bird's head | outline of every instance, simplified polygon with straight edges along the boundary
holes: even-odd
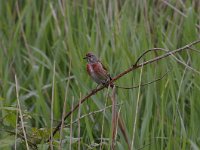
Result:
[[[94,63],[98,62],[98,58],[92,53],[90,52],[89,51],[83,59],[85,59],[89,62],[87,63]]]

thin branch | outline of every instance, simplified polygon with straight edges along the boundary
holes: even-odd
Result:
[[[146,50],[137,60],[135,64],[136,65],[137,65],[139,61],[143,56],[144,58],[144,55],[150,52],[160,50],[160,51],[169,52],[169,50],[162,48],[151,48],[153,49]],[[188,68],[196,73],[200,74],[200,72],[193,68],[183,61],[182,61],[179,59],[173,54],[170,56],[173,56],[176,61],[185,66],[188,67]],[[200,51],[191,47],[188,47],[188,49],[190,49],[196,52],[200,53]]]
[[[161,50],[162,51],[167,51],[165,49],[161,48],[153,48],[148,50],[147,49],[144,53],[143,52],[137,60],[136,60],[135,64],[136,66],[141,59],[141,58],[145,57],[143,56],[150,52],[155,51]]]
[[[110,81],[109,84],[110,84],[114,82],[123,76],[129,73],[130,72],[135,70],[143,66],[147,66],[145,65],[150,64],[154,62],[158,61],[167,57],[174,54],[182,51],[187,49],[192,46],[198,43],[200,43],[200,40],[196,40],[198,41],[195,41],[181,48],[168,52],[162,55],[149,60],[139,64],[140,65],[134,65],[125,71],[119,74]],[[102,88],[101,86],[99,89],[101,90],[100,88]]]
[[[198,53],[200,53],[200,50],[195,49],[195,48],[190,47],[188,48]]]
[[[123,72],[119,74],[111,80],[108,84],[110,84],[114,82],[123,76],[129,73],[130,72],[135,70],[143,66],[146,66],[148,64],[152,64],[150,63],[156,62],[169,56],[182,51],[187,49],[196,44],[200,43],[200,40],[196,40],[198,41],[195,41],[187,45],[180,48],[166,53],[162,55],[149,60],[144,62],[137,65],[135,65],[135,64]],[[65,120],[78,108],[80,104],[84,103],[88,98],[105,88],[108,85],[102,85],[102,86],[98,88],[93,90],[88,94],[81,99],[80,98],[80,102],[74,106],[72,110],[67,113],[64,119]],[[53,132],[53,134],[54,136],[59,129],[61,125],[62,121],[60,121],[60,122],[56,127]],[[50,140],[49,138],[48,141]]]
[[[111,107],[112,107],[112,105],[108,105],[110,106],[107,106],[103,108],[96,111],[91,112],[87,114],[80,116],[80,118],[73,121],[72,124],[77,123],[79,119],[82,119],[88,116],[93,115],[97,113],[99,113],[105,111],[105,109],[107,109]],[[117,104],[115,105],[118,106],[122,105],[122,103],[121,103]],[[71,126],[70,125],[70,124],[66,124],[65,127]]]
[[[169,70],[162,76],[161,77],[149,82],[135,86],[130,87],[126,87],[115,85],[117,88],[124,89],[130,89],[139,88],[139,87],[148,85],[161,80],[171,71]]]
[[[185,66],[189,69],[196,73],[198,73],[200,76],[200,72],[197,70],[193,68],[183,61],[182,61],[173,54],[171,56],[179,63]],[[190,49],[196,52],[200,52],[200,51],[197,50],[191,47],[188,47],[188,49]],[[157,48],[160,50],[167,52],[168,52],[170,51],[162,48]]]

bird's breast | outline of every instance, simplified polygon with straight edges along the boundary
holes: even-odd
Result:
[[[89,75],[93,75],[92,74],[94,71],[93,66],[91,64],[87,64],[87,71]]]

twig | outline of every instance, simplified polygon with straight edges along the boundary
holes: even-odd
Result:
[[[130,87],[126,87],[115,85],[117,88],[124,89],[131,89],[138,88],[139,87],[148,85],[161,80],[171,71],[169,69],[164,75],[159,78],[156,79],[152,81],[142,84]]]
[[[198,41],[195,41],[185,46],[184,46],[181,48],[168,52],[162,55],[149,60],[144,62],[137,65],[137,64],[135,65],[134,63],[134,65],[123,72],[119,74],[111,80],[108,84],[110,84],[114,82],[123,76],[129,73],[130,72],[135,70],[143,66],[147,65],[165,58],[171,55],[182,51],[189,48],[194,45],[198,43],[200,43],[200,40],[196,40]],[[80,98],[80,102],[74,106],[72,110],[67,113],[64,119],[65,121],[71,114],[71,113],[75,111],[79,106],[81,104],[87,100],[88,98],[105,88],[108,85],[102,85],[102,86],[98,88],[93,90],[88,94],[81,99]],[[53,136],[58,131],[60,127],[62,122],[60,122],[56,127],[53,132]],[[48,140],[49,142],[49,139]]]
[[[162,48],[153,48],[148,50],[147,50],[142,54],[140,56],[137,60],[135,64],[136,65],[137,65],[141,58],[145,56],[144,55],[150,52],[154,51],[158,51],[158,50],[166,52],[169,52],[169,50]],[[190,66],[186,63],[183,62],[179,59],[173,54],[171,54],[174,58],[176,61],[185,66],[188,67],[188,68],[196,73],[200,74],[200,72]],[[190,49],[196,52],[200,53],[200,51],[191,47],[188,47],[188,49]],[[125,87],[124,89],[126,89]]]
[[[200,50],[195,49],[195,48],[190,47],[188,48],[198,53],[200,53]]]
[[[113,106],[111,105],[107,106],[104,107],[104,108],[94,111],[91,112],[87,114],[80,116],[80,118],[73,121],[72,124],[77,123],[79,119],[82,119],[88,116],[92,115],[105,111],[105,109],[107,109]],[[121,103],[117,104],[115,105],[118,106],[122,105],[122,103]],[[66,124],[65,127],[71,126],[70,125],[70,124]]]
[[[73,107],[73,109],[72,109],[68,112],[64,118],[65,121],[72,113],[73,112],[78,108],[80,104],[81,104],[85,101],[90,97],[95,94],[99,91],[100,91],[106,87],[106,85],[103,85],[97,89],[92,90],[90,93],[81,99],[80,98],[80,102]],[[53,137],[59,129],[61,125],[62,122],[60,122],[54,130],[53,133]],[[49,142],[49,138],[48,141],[46,142]]]
[[[113,83],[114,82],[126,74],[130,72],[139,68],[148,64],[150,64],[157,61],[165,58],[169,56],[182,51],[189,48],[190,47],[198,43],[200,43],[200,40],[196,40],[198,41],[195,41],[181,48],[168,52],[162,55],[149,60],[139,64],[140,65],[135,65],[135,64],[131,67],[125,71],[119,74],[111,80],[109,84]]]
[[[142,57],[145,57],[143,56],[150,52],[155,51],[159,51],[157,50],[164,51],[166,50],[162,48],[153,48],[148,50],[147,49],[144,53],[143,52],[137,60],[136,59],[135,65],[137,65],[139,61],[140,61]]]

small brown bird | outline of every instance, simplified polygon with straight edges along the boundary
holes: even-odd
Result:
[[[84,58],[85,59],[86,59],[88,63],[87,64],[87,71],[91,78],[99,85],[99,84],[103,84],[103,85],[108,83],[112,79],[110,75],[107,71],[107,70],[100,61],[93,53],[89,52],[89,54],[88,52]],[[109,86],[113,87],[113,83]]]

